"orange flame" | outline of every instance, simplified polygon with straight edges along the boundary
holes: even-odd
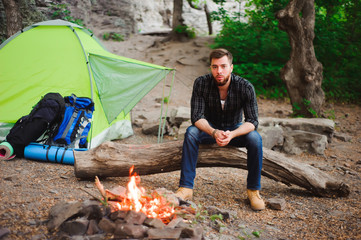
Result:
[[[115,210],[132,210],[138,212],[142,212],[151,218],[158,218],[166,222],[165,218],[170,218],[175,212],[174,208],[165,198],[160,195],[156,193],[147,194],[143,187],[138,187],[138,184],[140,184],[140,178],[137,173],[133,173],[134,169],[134,164],[129,171],[129,181],[127,185],[127,193],[125,198],[120,202],[116,203],[117,209]]]

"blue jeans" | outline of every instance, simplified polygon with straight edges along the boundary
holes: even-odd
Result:
[[[216,143],[215,139],[206,133],[198,129],[196,126],[193,125],[188,127],[184,137],[181,166],[181,174],[179,186],[193,189],[195,176],[196,176],[196,168],[199,148],[199,144],[212,144]],[[260,135],[257,131],[253,131],[247,134],[237,137],[231,140],[230,145],[238,147],[246,147],[247,151],[247,167],[248,171],[247,182],[247,189],[256,190],[261,190],[261,173],[263,156],[262,143],[262,139]],[[243,123],[241,123],[231,128],[221,129],[223,130],[233,130],[239,127]]]

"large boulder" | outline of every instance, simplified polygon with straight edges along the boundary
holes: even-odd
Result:
[[[258,131],[261,134],[262,138],[263,146],[270,149],[275,150],[281,150],[283,146],[284,142],[284,131],[282,127],[278,125],[274,126],[261,126],[263,125],[259,126]]]
[[[324,155],[324,151],[328,145],[327,136],[319,134],[300,130],[295,130],[293,131],[286,131],[284,135],[285,139],[282,150],[287,153],[292,154],[300,154],[303,152],[307,152],[320,155]]]
[[[326,136],[328,141],[331,142],[334,132],[334,126],[335,124],[333,120],[322,118],[276,118],[267,117],[263,118],[260,118],[260,125],[265,126],[280,126],[286,131],[303,130],[301,131],[316,133]]]
[[[281,150],[290,154],[299,154],[303,152],[307,152],[315,154],[323,155],[326,148],[331,141],[334,134],[334,123],[331,119],[315,118],[297,118],[293,119],[287,118],[273,118],[268,117],[259,119],[260,125],[258,130],[263,138],[264,147],[266,147],[275,150]],[[281,146],[282,137],[284,140]],[[281,135],[281,130],[282,128],[282,136]]]

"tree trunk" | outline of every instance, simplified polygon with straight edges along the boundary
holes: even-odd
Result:
[[[205,4],[204,9],[206,15],[207,23],[208,27],[209,35],[212,35],[213,33],[213,29],[211,19],[211,17],[208,6],[209,5]]]
[[[315,117],[320,115],[324,101],[324,93],[321,87],[323,77],[322,73],[323,69],[322,65],[316,58],[313,44],[314,34],[315,15],[314,0],[290,0],[289,4],[283,9],[278,12],[276,16],[279,21],[279,28],[288,34],[291,47],[290,59],[282,69],[280,74],[282,79],[286,85],[293,108],[294,113],[306,117]]]
[[[203,9],[205,13],[207,22],[208,29],[209,35],[212,35],[213,33],[213,29],[211,19],[211,17],[208,6],[205,0],[204,5],[203,7],[202,7],[198,5],[199,6],[195,6],[193,2],[193,0],[187,0],[188,4],[189,2],[190,7],[195,8],[193,9],[201,10]]]
[[[8,38],[15,34],[17,32],[22,28],[22,20],[18,4],[16,0],[2,0],[4,7],[5,12],[6,14],[7,36]]]
[[[172,27],[172,31],[169,39],[175,41],[187,41],[188,39],[186,32],[180,31],[181,27],[185,27],[184,22],[184,20],[182,16],[183,10],[183,0],[174,0],[173,3],[173,14]]]
[[[182,25],[184,25],[184,19],[182,18],[183,8],[183,0],[174,0],[173,3],[174,4],[173,9],[173,14],[172,27],[173,31],[177,26]]]
[[[159,144],[139,145],[122,144],[115,142],[106,142],[95,148],[87,151],[74,151],[75,161],[75,176],[79,178],[110,177],[123,177],[128,176],[130,167],[135,166],[135,171],[140,175],[144,175],[175,171],[180,169],[182,150],[182,141],[176,141]],[[306,164],[287,158],[282,154],[264,148],[264,153],[262,175],[267,177],[276,181],[282,182],[288,185],[294,184],[309,190],[318,196],[334,197],[344,196],[348,196],[350,192],[349,187],[344,183],[332,178],[328,175],[318,169]],[[216,145],[201,145],[198,160],[197,167],[232,167],[236,168],[247,169],[247,154],[245,149],[230,147],[219,147]]]

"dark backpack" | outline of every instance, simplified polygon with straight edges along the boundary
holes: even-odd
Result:
[[[47,136],[56,128],[56,124],[61,121],[64,112],[65,106],[64,98],[58,93],[47,93],[33,108],[29,115],[24,116],[19,119],[12,128],[9,133],[6,137],[6,141],[10,143],[14,150],[15,155],[19,157],[24,157],[24,148],[32,142],[37,142],[46,141]],[[42,135],[43,139],[39,140]]]
[[[90,130],[92,116],[94,109],[94,105],[93,101],[89,98],[85,97],[78,97],[73,94],[70,96],[64,97],[65,103],[65,109],[63,119],[57,130],[54,133],[48,141],[47,144],[53,146],[59,146],[69,148],[88,148],[87,137]]]

